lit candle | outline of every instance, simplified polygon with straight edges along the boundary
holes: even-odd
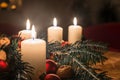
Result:
[[[33,73],[35,74],[32,76],[32,80],[39,80],[39,77],[40,73],[46,72],[45,71],[46,67],[45,69],[46,57],[46,42],[44,40],[40,39],[36,39],[35,36],[36,33],[34,27],[32,29],[32,35],[33,33],[32,37],[34,38],[30,39],[27,39],[21,42],[21,52],[23,56],[22,57],[23,61],[28,62],[35,68]]]
[[[32,34],[30,28],[30,23],[29,19],[27,19],[26,24],[26,30],[23,30],[19,31],[18,36],[19,34],[21,38],[24,39],[28,39],[32,37]]]
[[[48,42],[52,42],[57,41],[61,42],[63,38],[63,29],[61,27],[57,26],[57,19],[55,17],[53,20],[53,26],[49,27],[48,30]]]
[[[68,39],[69,43],[73,43],[77,41],[81,40],[82,34],[82,27],[79,25],[77,25],[77,21],[76,16],[73,21],[73,24],[75,25],[71,25],[69,26],[68,35]]]

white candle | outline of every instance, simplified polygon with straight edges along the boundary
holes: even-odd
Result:
[[[24,39],[28,39],[32,37],[32,34],[30,28],[30,23],[29,19],[27,19],[26,26],[26,30],[23,30],[19,31],[18,36],[19,34],[21,38]]]
[[[53,21],[53,26],[49,27],[48,30],[48,42],[61,41],[62,41],[63,37],[63,29],[61,27],[57,26],[57,21],[55,17]]]
[[[77,41],[81,40],[82,34],[82,27],[79,25],[77,25],[77,20],[78,19],[74,18],[73,23],[75,25],[71,25],[69,26],[68,35],[68,39],[69,43],[73,43]]]
[[[28,62],[35,68],[34,73],[33,71],[34,75],[32,76],[32,80],[39,80],[40,73],[46,72],[45,71],[46,67],[45,69],[46,59],[46,42],[44,40],[40,39],[35,39],[35,35],[33,35],[33,39],[27,39],[21,42],[21,52],[23,56],[22,57],[23,61]],[[35,31],[33,31],[34,29],[32,31],[33,34],[35,34]]]

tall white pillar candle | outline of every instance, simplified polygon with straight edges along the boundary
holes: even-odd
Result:
[[[32,34],[30,28],[30,23],[29,19],[27,19],[26,24],[26,30],[23,30],[19,31],[18,36],[19,34],[22,39],[27,39],[32,38]]]
[[[40,73],[46,72],[45,71],[46,67],[45,69],[46,59],[46,42],[44,40],[40,39],[35,39],[35,35],[33,35],[33,39],[27,39],[21,42],[21,52],[23,56],[22,57],[23,61],[28,62],[35,68],[33,72],[35,74],[32,76],[32,80],[39,80]],[[34,34],[35,34],[33,30],[32,32]]]
[[[82,27],[79,25],[77,25],[77,20],[78,19],[74,18],[73,23],[75,25],[71,25],[69,26],[68,35],[68,39],[69,43],[75,43],[77,41],[81,40],[82,34]]]
[[[53,26],[49,27],[48,30],[48,42],[52,42],[57,41],[61,42],[63,38],[63,28],[62,28],[59,26],[57,26],[57,21],[55,17],[53,21]]]

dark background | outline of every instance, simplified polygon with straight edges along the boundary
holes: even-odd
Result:
[[[9,9],[5,9],[5,10],[0,9],[0,23],[11,24],[19,26],[17,27],[22,27],[24,30],[25,28],[26,19],[29,18],[32,24],[33,24],[37,27],[36,28],[38,35],[39,36],[45,37],[46,36],[47,28],[52,25],[52,21],[54,17],[56,17],[58,21],[58,25],[64,28],[64,40],[67,40],[67,35],[68,26],[72,24],[73,17],[76,16],[78,19],[78,23],[80,26],[81,24],[83,28],[92,25],[100,24],[104,23],[113,22],[119,22],[120,20],[120,0],[22,0],[22,5],[15,10],[13,11]],[[0,0],[1,1],[6,1],[4,0]]]

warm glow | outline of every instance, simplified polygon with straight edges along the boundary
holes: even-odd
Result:
[[[74,17],[73,24],[76,25],[77,25],[77,19],[78,18]]]
[[[10,8],[13,10],[17,9],[16,8],[16,5],[13,4],[13,6],[12,4]]]
[[[36,26],[32,25],[32,38],[35,39],[36,38],[36,34],[35,27]]]
[[[57,26],[57,19],[55,17],[53,20],[53,25],[56,26]]]
[[[26,24],[26,29],[29,30],[30,28],[30,21],[31,20],[27,19]]]

